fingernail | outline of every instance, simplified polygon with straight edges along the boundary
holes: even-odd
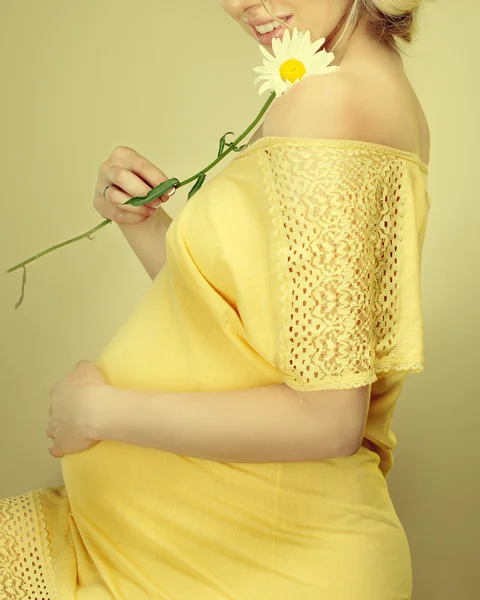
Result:
[[[169,196],[173,196],[175,194],[176,190],[176,188],[174,187],[170,189],[168,193]]]

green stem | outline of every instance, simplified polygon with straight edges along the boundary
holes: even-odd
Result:
[[[256,118],[238,138],[230,144],[229,148],[219,156],[206,167],[191,177],[177,184],[175,187],[179,188],[197,179],[203,173],[205,173],[211,169],[234,149],[237,145],[255,126],[260,120],[276,96],[276,92],[272,92],[268,99]],[[89,231],[81,235],[51,247],[22,262],[7,270],[8,274],[51,252],[81,239],[88,237],[113,221],[107,219]],[[153,190],[148,193],[152,194]]]
[[[29,263],[55,250],[65,246],[81,239],[86,238],[93,234],[108,224],[112,222],[111,220],[107,219],[87,232],[81,235],[59,244],[53,246],[7,270],[7,274],[25,266]]]

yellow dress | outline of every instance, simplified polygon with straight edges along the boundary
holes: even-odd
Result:
[[[304,138],[262,137],[239,153],[192,197],[173,221],[167,233],[167,262],[131,315],[95,361],[112,386],[131,389],[182,392],[240,389],[283,383],[297,390],[345,389],[370,384],[370,407],[362,447],[354,456],[310,462],[284,463],[221,463],[110,441],[62,459],[64,486],[39,490],[0,501],[0,598],[46,600],[407,600],[411,599],[411,566],[408,542],[389,495],[386,479],[397,440],[389,427],[406,375],[424,370],[420,267],[430,199],[427,187],[427,167],[416,154],[369,142]]]

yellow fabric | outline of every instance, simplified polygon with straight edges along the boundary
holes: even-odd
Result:
[[[370,385],[370,407],[362,448],[351,457],[299,463],[221,463],[115,442],[101,442],[90,450],[61,459],[65,486],[39,490],[0,502],[0,598],[31,598],[71,600],[253,600],[410,600],[411,570],[407,538],[390,499],[386,482],[396,441],[389,424],[407,373],[424,370],[420,276],[421,256],[430,202],[427,187],[428,169],[416,155],[378,144],[355,141],[261,137],[239,154],[193,196],[173,222],[167,234],[167,263],[131,315],[96,361],[110,384],[122,388],[176,392],[240,389],[283,383],[297,390],[342,389]]]

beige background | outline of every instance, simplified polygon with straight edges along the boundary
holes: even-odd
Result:
[[[45,435],[50,386],[82,359],[92,360],[127,317],[151,282],[114,224],[98,233],[94,242],[85,240],[51,254],[29,266],[25,301],[17,311],[13,310],[21,289],[21,271],[6,276],[5,269],[51,245],[82,233],[102,221],[91,205],[98,166],[117,145],[129,145],[160,166],[168,176],[188,177],[215,157],[220,136],[227,131],[242,132],[266,100],[253,84],[253,67],[262,62],[258,45],[224,14],[217,2],[169,2],[158,0],[47,0],[29,3],[0,0],[1,124],[2,213],[1,218],[1,350],[0,497],[61,483],[60,465],[48,454],[49,441]],[[433,200],[425,245],[422,280],[424,304],[426,371],[408,378],[393,424],[399,440],[395,467],[388,481],[395,505],[408,533],[413,557],[415,600],[471,600],[480,597],[478,570],[480,529],[478,427],[480,412],[478,385],[474,380],[479,360],[479,272],[480,238],[476,230],[480,219],[479,166],[478,72],[478,27],[480,8],[475,0],[432,3],[423,13],[419,41],[404,61],[430,122],[432,137],[430,189]],[[185,203],[188,185],[166,207],[173,217]]]

